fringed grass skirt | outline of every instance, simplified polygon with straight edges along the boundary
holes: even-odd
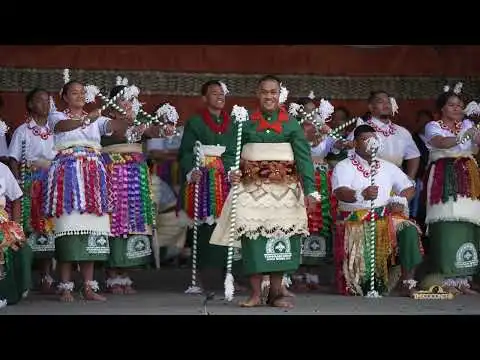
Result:
[[[474,159],[466,157],[458,158],[441,158],[431,164],[428,173],[429,175],[426,194],[427,208],[426,222],[428,226],[430,249],[430,255],[432,259],[433,271],[449,277],[473,275],[477,272],[479,263],[478,256],[480,237],[480,178],[479,169]]]
[[[102,261],[107,259],[109,254],[108,237],[110,232],[109,207],[108,200],[107,175],[103,160],[99,151],[88,147],[76,147],[60,151],[52,163],[48,173],[47,182],[47,187],[44,194],[46,216],[53,218],[54,224],[54,232],[56,239],[56,256],[59,261]]]
[[[370,222],[371,216],[369,210],[361,210],[353,212],[340,212],[340,218],[337,222],[334,254],[336,273],[336,284],[340,294],[365,295],[370,289],[370,276],[373,264],[370,254],[370,245],[371,233]],[[421,262],[423,253],[420,236],[421,230],[412,222],[396,214],[391,215],[385,207],[377,207],[374,212],[375,216],[375,289],[380,292],[386,291],[389,286],[389,267],[398,263],[406,265],[408,271]]]
[[[109,240],[110,246],[110,256],[107,266],[112,267],[130,268],[142,266],[152,263],[153,258],[152,254],[151,237],[155,216],[155,209],[152,197],[150,175],[145,156],[141,153],[117,153],[104,153],[103,158],[108,176],[108,189],[109,203],[111,210],[111,236]]]
[[[53,219],[44,217],[44,195],[46,191],[48,172],[48,168],[31,166],[26,169],[24,185],[24,195],[22,199],[22,220],[23,228],[28,237],[28,242],[32,250],[34,258],[44,259],[45,258],[53,258],[55,250],[55,241],[53,233]]]
[[[332,241],[334,229],[334,219],[336,218],[337,202],[333,194],[331,187],[331,182],[332,170],[325,164],[315,164],[315,171],[316,189],[321,195],[321,201],[317,205],[314,211],[308,211],[308,223],[310,235],[303,239],[302,248],[302,264],[309,265],[315,265],[321,263],[323,260],[332,256]]]
[[[200,168],[202,174],[199,186],[199,217],[200,221],[211,225],[215,223],[216,219],[219,218],[224,204],[229,192],[230,188],[224,168],[223,164],[220,158],[216,157],[206,157],[205,162],[205,166]],[[184,209],[190,219],[194,219],[195,183],[188,183],[184,193]]]

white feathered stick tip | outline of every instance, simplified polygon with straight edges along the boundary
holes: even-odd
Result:
[[[323,124],[328,121],[326,119],[330,118],[334,111],[334,107],[328,100],[322,99],[321,98],[319,106],[317,110],[318,116],[321,123]]]
[[[87,103],[91,103],[95,102],[96,95],[97,96],[100,92],[100,91],[98,87],[94,85],[86,85],[85,88],[85,102]]]
[[[64,84],[68,83],[70,80],[70,72],[68,68],[67,68],[63,70],[63,74]]]
[[[221,81],[219,81],[220,84],[225,96],[229,93],[229,91],[225,83]]]
[[[472,101],[465,107],[464,112],[464,114],[468,116],[476,115],[480,115],[480,105],[474,101]]]
[[[7,124],[4,121],[0,121],[0,136],[6,136],[4,135],[8,132],[9,128]]]
[[[244,122],[248,120],[248,112],[245,107],[234,105],[231,113],[231,117],[233,117],[236,122]]]
[[[296,117],[298,117],[300,112],[300,110],[302,107],[303,106],[296,103],[290,103],[288,110],[288,112],[291,116]]]
[[[156,111],[156,115],[160,118],[163,118],[167,120],[167,121],[171,123],[176,124],[179,118],[178,112],[177,111],[175,107],[168,103],[167,103],[163,105]]]
[[[138,98],[140,91],[138,87],[134,85],[129,85],[125,90],[123,97],[126,100],[133,100],[134,98]],[[125,85],[125,86],[127,85],[123,84],[121,85]]]
[[[390,97],[390,101],[392,109],[392,114],[395,115],[398,113],[399,107],[394,97]]]
[[[376,153],[377,153],[380,151],[382,144],[381,140],[375,135],[366,140],[366,151],[371,154]]]
[[[53,100],[53,96],[49,96],[50,110],[49,108],[50,113],[55,112],[57,110],[54,99]]]
[[[287,88],[280,83],[280,87],[279,102],[280,104],[284,104],[287,100],[289,92]]]
[[[315,95],[313,91],[314,90],[311,90],[308,96],[309,99],[313,100],[315,99]]]
[[[448,92],[450,90],[450,86],[449,85],[445,85],[443,88],[444,93],[445,92]]]

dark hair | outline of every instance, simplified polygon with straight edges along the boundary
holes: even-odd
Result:
[[[465,103],[465,99],[463,95],[460,93],[461,94],[456,94],[453,90],[449,90],[449,91],[441,93],[437,98],[436,101],[436,107],[439,112],[443,108],[450,98],[455,97],[456,97]]]
[[[219,80],[209,80],[202,85],[201,90],[201,94],[202,96],[206,96],[208,92],[209,87],[214,85],[219,86],[221,86],[221,84]]]
[[[373,102],[373,101],[378,95],[383,94],[388,95],[386,96],[390,97],[389,93],[383,90],[378,90],[370,92],[370,94],[367,101],[368,101],[369,104]]]
[[[335,108],[334,113],[338,111],[340,111],[344,112],[344,113],[347,118],[350,118],[350,113],[346,107],[340,106]]]
[[[122,91],[122,90],[126,88],[128,86],[122,85],[117,85],[111,89],[109,95],[110,98],[112,98]]]
[[[65,83],[61,91],[61,97],[63,101],[64,97],[67,93],[71,86],[75,84],[79,84],[83,86],[83,85],[84,84],[79,81],[75,80],[68,81],[70,82]]]
[[[266,75],[262,77],[261,77],[257,84],[258,86],[264,82],[267,81],[276,81],[280,86],[281,80],[279,78],[273,75]]]
[[[315,104],[314,100],[308,97],[302,97],[297,100],[297,104],[299,105],[303,105],[304,106],[310,103],[311,103]]]
[[[369,125],[363,124],[355,128],[354,133],[354,139],[356,140],[361,134],[366,133],[375,133],[375,129]]]
[[[39,88],[37,87],[27,93],[26,98],[26,107],[28,112],[32,111],[29,105],[32,100],[37,93],[44,92],[48,95],[48,91],[42,88]]]
[[[371,118],[372,114],[370,111],[367,111],[366,113],[361,116],[362,120],[366,121]]]

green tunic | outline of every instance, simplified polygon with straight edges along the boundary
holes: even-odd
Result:
[[[225,146],[227,149],[234,148],[236,140],[231,122],[224,133],[214,132],[205,122],[202,116],[198,114],[193,116],[186,121],[180,147],[178,153],[178,158],[181,174],[181,183],[182,185],[180,194],[184,194],[187,184],[186,179],[187,175],[195,166],[195,159],[194,148],[197,140],[203,145],[218,145]],[[197,263],[199,268],[222,268],[226,266],[227,248],[222,246],[208,244],[215,225],[202,224],[198,229],[197,246]],[[227,172],[233,164],[228,157],[228,160],[224,160],[224,167]],[[218,124],[221,124],[222,118],[211,113],[213,121]],[[184,196],[180,196],[180,203],[182,208],[185,208],[184,200]],[[186,240],[192,240],[192,230]]]
[[[243,125],[242,134],[242,144],[253,143],[290,143],[292,147],[296,164],[297,172],[301,179],[305,196],[315,192],[315,187],[314,170],[311,158],[311,151],[308,142],[305,137],[303,129],[296,119],[291,118],[287,121],[282,123],[282,130],[280,134],[275,131],[270,129],[262,130],[257,129],[258,123],[254,121],[250,120]],[[255,241],[250,239],[245,236],[241,237],[242,249],[243,273],[246,275],[259,273],[282,272],[292,272],[298,269],[301,257],[300,252],[301,235],[297,235],[290,238],[275,239],[276,245],[272,247],[276,250],[278,244],[279,251],[287,251],[290,253],[276,254],[275,260],[270,259],[266,254],[266,248],[269,243],[269,239],[260,235]],[[235,147],[231,146],[226,152],[224,156],[225,162],[232,163],[235,157]],[[263,114],[266,121],[271,124],[276,122],[278,118],[279,110],[271,114]]]

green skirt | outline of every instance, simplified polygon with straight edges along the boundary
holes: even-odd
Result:
[[[290,273],[296,271],[300,264],[300,259],[301,235],[288,238],[274,238],[268,239],[261,236],[254,240],[244,236],[241,240],[242,246],[242,251],[243,271],[244,275],[278,272]]]
[[[223,269],[227,266],[227,261],[228,247],[210,244],[209,242],[214,229],[215,225],[202,224],[198,229],[197,246],[197,265],[199,269],[210,268],[219,268]],[[194,237],[193,236],[193,231],[192,230],[190,236]]]
[[[108,261],[110,252],[108,237],[104,235],[92,235],[67,235],[59,237],[55,239],[55,257],[60,262],[75,262],[84,261],[88,262],[95,261]]]
[[[300,264],[310,266],[318,265],[324,262],[326,259],[331,258],[332,251],[331,250],[331,238],[326,238],[322,236],[313,235],[302,238],[301,255],[302,255]]]
[[[151,237],[146,235],[131,235],[127,238],[119,237],[109,237],[110,249],[110,255],[107,263],[107,267],[112,268],[131,268],[148,266],[153,264],[153,254],[151,244]]]
[[[480,227],[471,223],[463,222],[446,222],[429,223],[430,254],[432,265],[432,271],[443,275],[447,277],[468,276],[477,274],[479,262],[478,254],[480,235]]]
[[[28,236],[27,242],[30,246],[33,253],[33,259],[50,259],[54,257],[55,253],[55,239],[53,234],[41,234],[34,232]]]
[[[0,280],[0,300],[6,299],[9,306],[18,303],[22,298],[23,294],[31,288],[31,270],[33,257],[31,249],[27,243],[23,247],[16,251],[8,250],[5,254],[6,264],[4,265],[4,270],[6,273],[6,277],[2,280]]]

